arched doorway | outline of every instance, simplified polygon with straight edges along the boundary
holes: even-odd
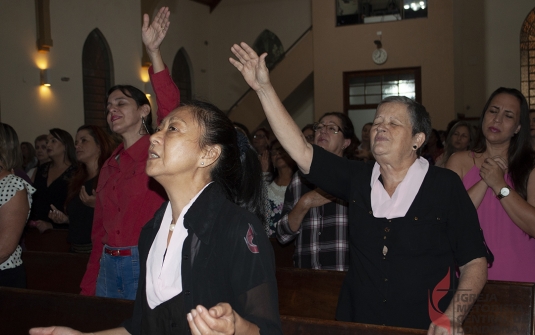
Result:
[[[189,58],[184,48],[181,48],[176,54],[173,61],[172,72],[172,78],[175,83],[180,91],[180,101],[183,102],[191,100],[193,95],[192,92],[192,85]]]
[[[521,77],[521,90],[528,102],[530,108],[535,109],[535,7],[527,16],[522,26],[520,37]]]
[[[87,125],[96,125],[108,130],[106,119],[106,93],[113,83],[113,64],[110,50],[106,40],[98,28],[95,28],[88,36],[84,44],[82,56],[83,78],[84,108],[84,123]]]

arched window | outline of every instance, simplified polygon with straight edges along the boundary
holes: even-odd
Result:
[[[521,76],[521,90],[528,102],[530,108],[535,108],[535,7],[528,15],[523,23],[520,36]]]
[[[265,60],[267,68],[271,71],[275,65],[284,58],[284,49],[280,40],[277,35],[270,31],[266,29],[258,36],[253,45],[253,48],[259,55],[267,51],[268,55]]]
[[[192,92],[192,86],[190,70],[190,64],[188,55],[184,48],[181,48],[176,54],[173,61],[172,72],[172,78],[175,83],[180,91],[180,101],[183,102],[191,100],[193,95]]]
[[[96,125],[108,130],[106,119],[106,94],[113,82],[113,64],[110,50],[106,40],[98,28],[95,28],[88,36],[84,44],[82,56],[83,78],[84,108],[84,123],[87,125]]]

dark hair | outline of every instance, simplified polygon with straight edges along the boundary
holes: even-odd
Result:
[[[45,141],[46,143],[47,139],[47,135],[45,134],[41,135],[40,135],[34,140],[34,144],[38,143],[36,142]]]
[[[100,170],[105,161],[110,157],[115,147],[115,145],[111,137],[103,130],[100,127],[92,125],[84,125],[78,128],[77,132],[84,130],[88,131],[89,135],[94,139],[100,150],[100,155],[98,159],[98,165],[97,174],[94,180],[93,187],[96,190]],[[89,176],[86,165],[80,162],[76,171],[69,183],[68,191],[65,203],[65,207],[72,199],[78,195],[82,187]],[[90,194],[91,194],[91,190],[85,190]]]
[[[241,150],[238,144],[238,133],[230,119],[217,107],[207,102],[194,100],[184,103],[183,107],[190,108],[196,121],[200,127],[202,134],[198,143],[201,148],[212,145],[220,145],[221,153],[215,165],[210,172],[212,180],[222,186],[230,200],[257,215],[261,222],[265,223],[264,203],[263,178],[259,159],[256,152],[249,143],[242,141]]]
[[[23,152],[22,154],[23,162],[23,167],[25,167],[30,163],[31,163],[34,158],[35,158],[36,154],[34,146],[31,143],[27,142],[23,142],[19,145],[21,145],[21,149],[22,151],[22,147],[26,147],[28,152],[28,154],[26,157]]]
[[[291,164],[288,164],[292,171],[292,176],[297,170],[297,163],[293,160],[289,154],[285,155],[291,160]],[[271,173],[271,175],[268,179],[269,182],[273,181],[278,177],[279,173],[277,169],[273,166],[273,173]],[[278,139],[274,139],[270,144],[270,148],[273,149],[274,144],[279,144],[280,146],[280,143]],[[284,150],[285,150],[281,145],[280,147]],[[271,154],[270,152],[270,156],[271,158]]]
[[[108,90],[106,97],[106,105],[110,95],[115,91],[119,90],[126,96],[131,98],[135,101],[138,108],[144,105],[149,105],[149,112],[145,119],[145,124],[148,130],[149,134],[153,134],[152,119],[152,110],[151,105],[145,93],[133,86],[129,85],[115,85]],[[106,109],[106,116],[108,112]]]
[[[465,121],[458,121],[451,127],[446,139],[446,143],[445,148],[443,155],[442,162],[443,166],[447,162],[451,155],[455,152],[455,148],[453,146],[452,141],[452,137],[456,130],[461,127],[464,127],[468,129],[470,139],[468,145],[467,150],[470,150],[473,146],[475,138],[474,132],[471,125]]]
[[[344,149],[343,156],[346,158],[352,158],[354,154],[355,149],[359,144],[356,143],[359,141],[355,134],[354,128],[353,124],[351,120],[346,114],[339,112],[327,112],[320,117],[320,121],[327,116],[334,116],[338,118],[341,122],[341,131],[345,139],[350,139],[351,141],[349,146]]]
[[[246,136],[249,141],[251,137],[251,135],[249,129],[244,125],[242,123],[234,122],[233,123],[235,127],[236,128],[243,131],[243,132]]]
[[[257,132],[260,131],[264,132],[264,134],[266,137],[266,138],[268,141],[269,142],[271,136],[271,132],[266,128],[264,127],[260,127],[256,129],[255,130],[253,133],[253,138]]]
[[[530,132],[529,109],[526,99],[522,93],[516,89],[500,87],[491,94],[486,103],[483,109],[478,126],[478,133],[476,143],[473,151],[479,153],[485,152],[487,148],[486,139],[482,131],[483,120],[491,102],[496,95],[503,94],[508,94],[517,98],[520,105],[520,131],[510,139],[508,151],[508,168],[509,174],[513,182],[514,189],[521,195],[523,199],[527,199],[527,184],[530,174],[533,169],[535,160],[535,154],[530,143]]]
[[[431,133],[435,135],[437,141],[436,144],[437,148],[444,148],[444,146],[442,142],[441,143],[441,139],[439,131],[433,128],[431,129]],[[429,142],[426,143],[429,144]]]
[[[428,140],[431,133],[431,121],[430,116],[425,107],[421,104],[411,99],[404,96],[390,96],[385,98],[381,101],[377,107],[377,111],[384,103],[400,103],[406,105],[409,115],[411,123],[413,136],[419,133],[423,133],[425,136],[424,142],[416,151],[418,158],[421,154],[422,150],[427,143]]]
[[[58,140],[65,146],[64,161],[66,157],[71,164],[76,164],[77,160],[76,158],[75,151],[74,142],[72,136],[66,131],[58,128],[54,128],[49,130],[49,132],[52,136]]]
[[[0,123],[0,161],[2,165],[3,169],[9,171],[15,168],[20,168],[22,165],[22,154],[21,149],[16,131],[9,125],[4,123]]]
[[[304,134],[305,130],[309,129],[313,131],[314,131],[314,125],[312,124],[308,124],[304,126],[301,130]]]

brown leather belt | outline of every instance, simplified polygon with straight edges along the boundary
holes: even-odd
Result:
[[[105,253],[112,256],[131,256],[131,249],[110,249],[106,247],[105,246],[104,251]]]

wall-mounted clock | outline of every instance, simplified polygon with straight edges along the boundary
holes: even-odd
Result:
[[[379,65],[383,64],[387,61],[388,55],[385,49],[381,48],[378,48],[374,50],[372,54],[372,58],[375,63]]]

